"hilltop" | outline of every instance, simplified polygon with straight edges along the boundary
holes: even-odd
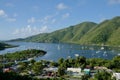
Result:
[[[120,35],[119,37],[120,31],[120,18],[119,16],[117,17],[112,18],[114,19],[106,20],[98,24],[93,22],[85,22],[75,25],[68,27],[64,29],[53,31],[55,32],[48,33],[44,33],[28,37],[24,39],[19,40],[19,39],[13,41],[20,41],[35,42],[52,43],[73,43],[82,44],[89,45],[93,44],[102,45],[100,44],[108,45],[112,45],[116,46],[120,45]]]

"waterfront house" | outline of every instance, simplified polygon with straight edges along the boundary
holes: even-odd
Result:
[[[94,69],[99,70],[107,70],[107,67],[99,66],[95,66]]]
[[[43,74],[41,75],[48,76],[57,76],[58,68],[56,67],[50,67],[48,68],[44,68],[43,70]]]
[[[80,76],[84,74],[81,72],[81,68],[67,68],[67,75],[75,77],[82,77]]]
[[[84,74],[90,75],[90,69],[85,68],[83,71],[84,71]]]
[[[11,68],[5,68],[4,67],[3,72],[8,72],[15,71]]]
[[[113,73],[113,77],[117,78],[116,79],[116,80],[120,80],[120,73]]]

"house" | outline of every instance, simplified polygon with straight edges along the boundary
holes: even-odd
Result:
[[[81,68],[67,68],[67,73],[69,76],[80,77],[82,77],[80,76],[84,74],[81,72]]]
[[[86,68],[82,71],[84,71],[84,74],[90,75],[90,69],[86,69]]]
[[[56,67],[50,67],[48,68],[44,68],[43,70],[43,74],[41,75],[48,76],[53,76],[51,77],[55,76],[53,77],[57,76],[58,68]]]
[[[5,68],[4,67],[3,72],[8,72],[15,71],[11,68]]]
[[[97,66],[95,66],[94,69],[99,70],[107,70],[107,67]]]
[[[117,78],[116,79],[116,80],[120,80],[120,73],[113,73],[113,77]]]
[[[56,67],[52,67],[48,68],[45,68],[42,70],[54,72],[58,72],[58,68]]]

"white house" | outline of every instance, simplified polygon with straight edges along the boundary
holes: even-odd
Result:
[[[51,67],[49,68],[44,68],[43,70],[47,71],[51,71],[56,72],[58,71],[58,68],[56,67]]]
[[[120,80],[120,73],[113,73],[113,77],[117,78],[116,79],[116,80]]]
[[[81,72],[81,68],[67,68],[67,74],[71,76],[78,77],[82,77],[80,76],[84,74]]]

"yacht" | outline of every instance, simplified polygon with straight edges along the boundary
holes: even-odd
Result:
[[[76,57],[80,56],[78,55],[80,54],[75,54]]]

